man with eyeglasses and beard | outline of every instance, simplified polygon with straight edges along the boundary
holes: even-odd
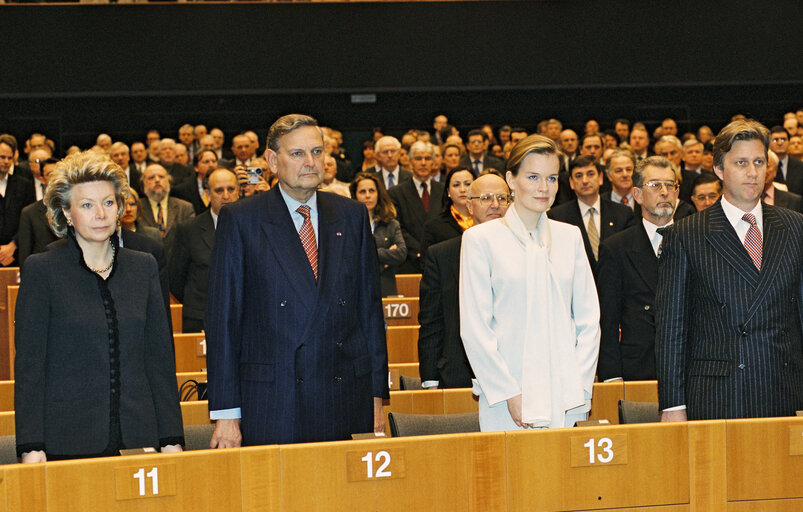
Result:
[[[601,381],[636,380],[654,380],[656,376],[655,355],[655,296],[658,277],[658,258],[663,229],[672,224],[678,193],[678,185],[672,162],[663,157],[653,155],[638,163],[633,173],[633,198],[640,205],[641,222],[603,241],[599,250],[599,260],[596,270],[596,280],[600,305],[601,331],[600,353],[597,374]]]
[[[422,278],[420,285],[420,303],[419,322],[421,326],[418,339],[419,369],[423,388],[448,388],[471,387],[471,380],[474,376],[465,353],[460,335],[458,280],[460,265],[461,236],[428,247],[424,258]],[[508,187],[504,179],[494,172],[487,172],[473,181],[469,189],[469,199],[467,206],[475,225],[504,216],[511,201]]]

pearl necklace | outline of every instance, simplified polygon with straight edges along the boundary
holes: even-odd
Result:
[[[88,265],[87,265],[89,269],[98,274],[102,274],[107,272],[112,268],[116,251],[115,245],[114,247],[110,240],[110,244],[112,248],[112,257],[110,262],[108,266],[103,269],[96,269]]]

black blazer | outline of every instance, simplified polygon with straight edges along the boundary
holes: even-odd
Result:
[[[18,175],[19,174],[8,175],[7,186],[5,196],[0,199],[0,245],[4,245],[17,240],[18,231],[22,209],[35,201],[35,193],[32,181]]]
[[[171,186],[177,186],[183,183],[183,182],[193,180],[195,177],[194,169],[190,166],[185,166],[175,162],[169,166],[162,164],[172,178]]]
[[[791,192],[787,192],[776,188],[774,192],[774,205],[780,207],[803,213],[803,206],[801,203],[801,196]]]
[[[423,239],[425,222],[429,219],[437,218],[442,210],[443,190],[443,184],[430,179],[431,186],[429,211],[426,211],[416,188],[415,181],[411,179],[398,184],[388,191],[397,211],[397,219],[401,225],[402,231],[407,247],[407,260],[398,271],[405,273],[421,273],[421,243]]]
[[[175,187],[171,188],[170,195],[188,202],[192,205],[196,216],[208,210],[209,207],[205,205],[199,192],[197,178],[192,180],[188,180]]]
[[[506,169],[505,162],[499,158],[486,152],[483,156],[483,171],[492,168],[504,173]],[[473,161],[469,154],[466,153],[460,157],[460,165],[468,167],[473,174],[474,172]]]
[[[394,186],[398,185],[404,182],[412,180],[412,172],[406,169],[400,168],[399,171],[398,182]],[[384,180],[384,176],[379,166],[375,166],[371,171],[364,171],[377,175],[377,176],[382,187],[386,187],[386,184]]]
[[[420,326],[418,342],[419,370],[422,381],[437,380],[440,388],[471,387],[471,380],[474,376],[467,358],[460,335],[459,302],[458,290],[459,282],[460,253],[462,237],[457,237],[431,246],[425,255],[422,279],[420,283],[420,309],[418,318]]]
[[[137,168],[135,163],[131,162],[128,169],[129,179],[129,185],[139,194],[140,198],[144,198],[144,192],[142,180],[142,173]]]
[[[802,162],[791,157],[789,157],[787,162],[788,168],[786,171],[786,178],[784,179],[781,172],[779,171],[776,176],[775,181],[786,184],[789,191],[796,194],[803,196],[803,162]]]
[[[626,380],[652,380],[656,378],[654,341],[655,337],[655,293],[658,276],[658,261],[642,222],[635,225],[609,238],[600,244],[599,259],[595,274],[600,306],[601,340],[597,373],[600,380],[620,377]]]
[[[421,252],[424,256],[428,247],[443,241],[462,236],[463,230],[454,218],[449,210],[441,213],[438,217],[429,219],[424,223],[424,229],[423,238],[421,242]]]
[[[400,226],[397,220],[393,219],[389,223],[377,222],[373,233],[378,255],[380,271],[380,284],[382,296],[385,297],[393,295],[397,295],[396,272],[397,268],[405,261],[407,252],[406,244],[403,237]],[[397,245],[397,249],[388,249],[393,245]]]
[[[18,234],[18,260],[21,267],[27,258],[32,254],[46,251],[48,245],[58,239],[51,229],[46,214],[47,209],[42,200],[40,200],[23,208],[20,218],[20,224]]]
[[[792,416],[803,407],[803,244],[803,215],[783,208],[763,205],[763,259],[759,273],[727,217],[720,201],[701,212],[680,221],[664,233],[656,298],[656,355],[660,409],[686,404],[688,419],[713,419],[782,416]]]
[[[634,224],[634,215],[632,210],[626,206],[614,203],[605,199],[600,199],[600,212],[599,212],[601,223],[600,242]],[[588,260],[593,271],[597,265],[597,261],[593,253],[587,233],[587,229],[580,211],[578,200],[574,200],[551,209],[546,213],[550,219],[575,225],[580,228],[583,238]]]
[[[136,251],[147,253],[152,255],[157,263],[159,275],[159,279],[168,320],[172,331],[172,316],[170,310],[170,296],[167,260],[163,243],[155,240],[151,237],[139,232],[130,231],[122,228],[121,233],[122,245],[127,248]]]
[[[170,290],[177,299],[183,304],[182,313],[184,317],[203,320],[205,315],[210,257],[215,238],[215,230],[213,220],[209,210],[178,225],[172,253],[169,258],[169,270]]]
[[[116,454],[118,448],[156,447],[183,442],[183,427],[175,376],[172,340],[159,287],[157,264],[151,256],[123,248],[116,251],[116,260],[110,275],[105,281],[86,267],[79,247],[71,234],[68,239],[53,243],[47,252],[31,255],[23,269],[16,313],[15,405],[16,439],[18,453],[43,449],[50,459]],[[119,423],[120,440],[116,435],[115,423]]]

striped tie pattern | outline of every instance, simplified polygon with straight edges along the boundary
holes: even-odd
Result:
[[[160,232],[161,237],[164,238],[166,233],[166,229],[162,207],[161,203],[157,203],[157,222],[158,228]]]
[[[303,247],[313,271],[316,283],[318,279],[318,253],[314,230],[310,218],[310,207],[306,205],[301,205],[295,210],[305,218],[299,232],[299,234]]]
[[[599,254],[599,246],[600,240],[598,231],[594,220],[595,208],[589,208],[589,219],[587,225],[587,234],[592,250],[595,260],[598,260]]]
[[[761,268],[763,243],[761,234],[757,226],[756,220],[754,215],[750,213],[747,213],[743,215],[742,219],[750,224],[744,241],[744,245],[749,255],[753,261],[756,267],[760,272]]]

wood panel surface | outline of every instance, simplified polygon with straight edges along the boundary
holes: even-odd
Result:
[[[419,287],[422,274],[396,274],[397,291],[400,296],[407,297],[419,297]]]
[[[407,363],[418,363],[418,326],[397,326],[395,327],[388,327],[386,334],[387,338],[388,364]]]

